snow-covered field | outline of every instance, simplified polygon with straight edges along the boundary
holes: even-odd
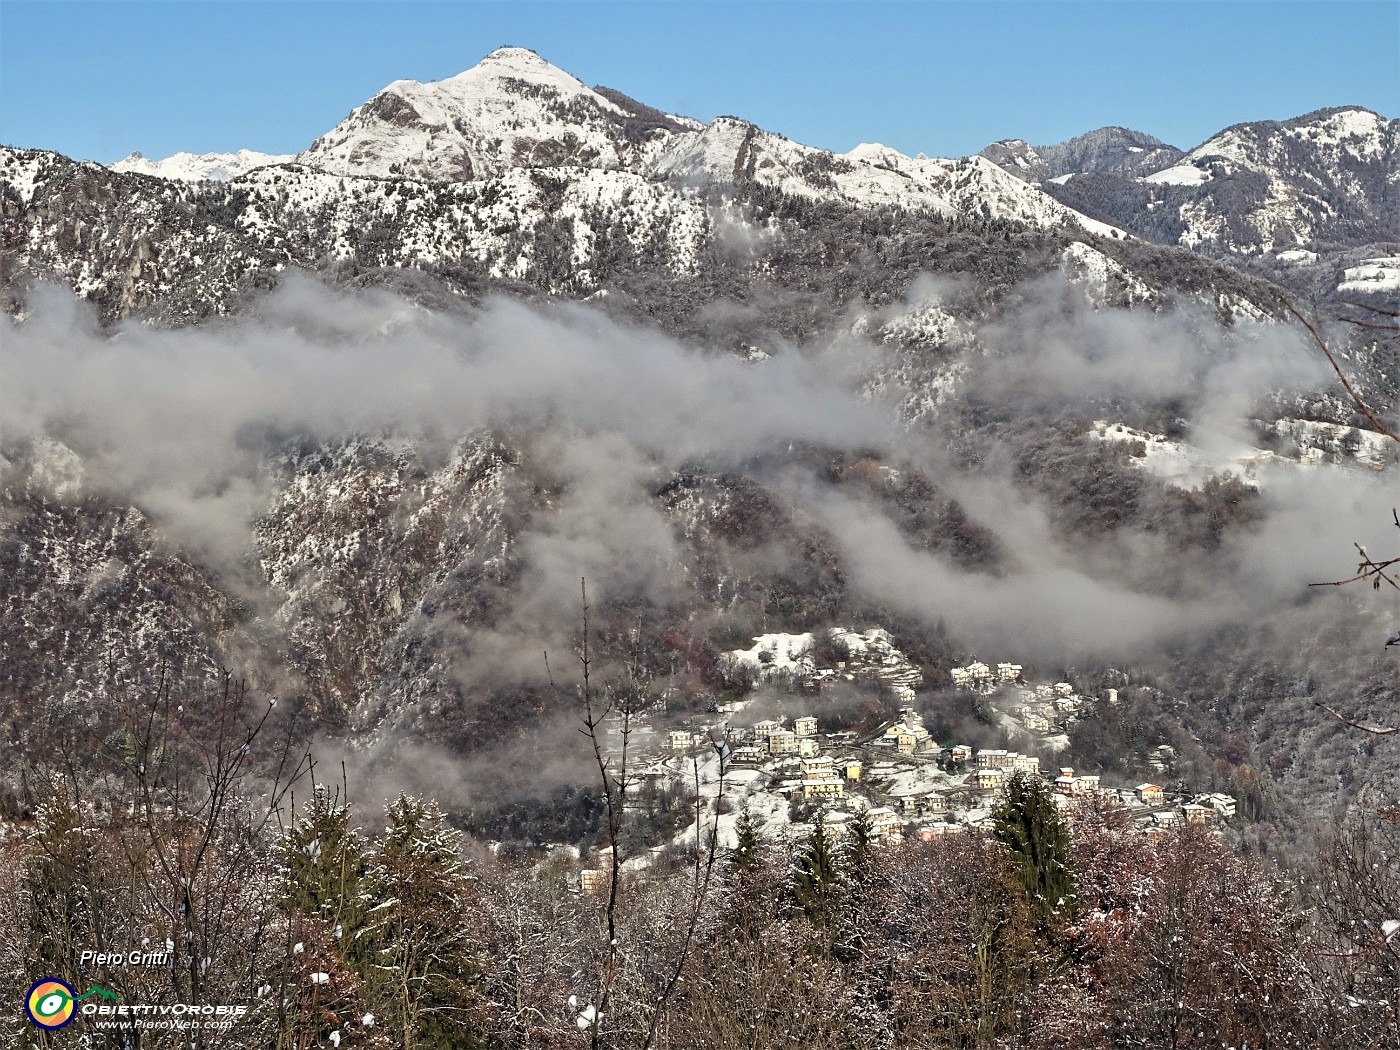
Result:
[[[1136,460],[1142,469],[1161,478],[1169,484],[1185,489],[1197,488],[1214,475],[1230,473],[1257,487],[1261,466],[1267,462],[1284,462],[1272,452],[1231,440],[1222,440],[1218,448],[1209,453],[1194,445],[1169,439],[1162,435],[1139,430],[1122,424],[1100,420],[1095,423],[1089,435],[1096,440],[1120,442],[1142,442],[1144,454]]]
[[[811,654],[815,638],[811,633],[797,634],[773,633],[754,637],[754,646],[748,649],[731,651],[726,655],[739,664],[750,668],[765,676],[802,671],[810,672],[815,669]]]
[[[1211,177],[1209,172],[1190,163],[1182,163],[1162,170],[1151,175],[1144,177],[1141,181],[1149,183],[1167,185],[1197,186],[1209,181]]]
[[[1108,421],[1097,420],[1089,434],[1094,440],[1143,443],[1143,455],[1136,460],[1141,468],[1184,490],[1198,487],[1213,475],[1233,474],[1254,488],[1266,483],[1270,468],[1295,468],[1348,462],[1382,471],[1394,461],[1394,445],[1383,434],[1311,420],[1283,419],[1268,424],[1268,428],[1299,446],[1296,460],[1226,437],[1220,437],[1209,451],[1196,445]]]
[[[1356,266],[1347,268],[1344,272],[1344,278],[1337,288],[1340,293],[1386,293],[1400,291],[1400,256],[1386,256],[1367,260]]]

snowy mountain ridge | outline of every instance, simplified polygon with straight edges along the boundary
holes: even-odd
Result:
[[[1326,108],[1283,121],[1268,120],[1234,124],[1185,153],[1168,146],[1152,153],[1147,146],[1123,146],[1129,136],[1149,143],[1157,140],[1121,129],[1103,129],[1090,135],[1119,131],[1118,147],[1137,150],[1133,164],[1080,148],[1086,136],[1052,147],[1032,147],[1015,140],[993,144],[982,153],[1012,173],[1036,182],[1060,202],[1151,240],[1243,260],[1266,260],[1303,250],[1345,251],[1400,239],[1400,224],[1394,202],[1400,189],[1400,123],[1360,106]]]
[[[49,273],[95,301],[108,318],[159,306],[169,320],[234,310],[244,288],[288,267],[338,265],[439,270],[454,287],[466,280],[519,281],[555,294],[586,296],[602,291],[623,255],[652,273],[691,274],[740,244],[772,250],[795,209],[836,208],[921,215],[954,224],[1003,223],[1125,242],[1137,237],[1239,262],[1287,256],[1287,273],[1266,269],[1266,280],[1383,294],[1391,271],[1364,267],[1395,254],[1373,235],[1395,225],[1383,205],[1396,179],[1394,122],[1357,108],[1321,111],[1289,121],[1233,126],[1187,154],[1139,132],[1111,126],[1049,148],[1012,140],[961,160],[910,156],[876,142],[840,154],[808,146],[729,115],[702,123],[662,112],[606,87],[592,88],[523,47],[494,51],[470,70],[438,82],[395,81],[294,158],[244,151],[152,161],[136,155],[100,171],[155,177],[119,184],[55,154],[7,148],[0,152],[0,176],[12,217],[27,231],[9,242],[17,273]],[[1064,271],[1131,303],[1152,299],[1149,290],[1083,245]],[[1261,302],[1252,291],[1192,289],[1231,315],[1254,315]],[[1366,251],[1308,253],[1296,246],[1338,236],[1362,240]],[[960,259],[961,268],[993,265],[985,255]],[[84,197],[72,197],[70,177],[89,185]],[[189,185],[190,191],[166,192],[158,183]]]
[[[757,185],[814,201],[834,201],[861,208],[888,206],[985,221],[1006,219],[1041,227],[1073,226],[1110,237],[1134,236],[1246,261],[1319,246],[1357,247],[1400,238],[1392,202],[1400,188],[1400,156],[1395,123],[1361,106],[1330,108],[1287,120],[1233,124],[1187,153],[1135,129],[1108,126],[1047,147],[1007,138],[966,159],[910,157],[882,145],[864,143],[843,154],[807,146],[729,115],[705,123],[654,109],[605,87],[592,88],[525,47],[502,47],[458,75],[434,82],[395,80],[294,157],[253,153],[176,155],[158,162],[133,154],[111,169],[187,181],[236,179],[256,168],[293,162],[340,177],[414,180],[424,183],[478,183],[514,170],[615,172],[685,187]]]
[[[135,154],[111,166],[114,170],[188,181],[234,179],[258,167],[291,163],[343,177],[461,183],[495,178],[514,170],[597,170],[691,185],[726,186],[750,181],[813,200],[837,200],[860,207],[890,205],[942,215],[1014,220],[1040,226],[1078,225],[1096,234],[1124,236],[1110,225],[1082,216],[981,158],[945,159],[910,158],[884,146],[861,145],[843,156],[802,144],[725,115],[706,125],[687,117],[662,113],[606,88],[592,89],[528,49],[507,46],[493,52],[469,70],[438,82],[396,80],[297,155],[276,157],[246,151],[197,157],[183,153],[155,163]]]
[[[108,166],[114,171],[139,174],[181,181],[230,181],[260,167],[285,164],[293,160],[295,155],[273,155],[245,149],[229,153],[209,153],[198,155],[181,151],[161,160],[151,161],[138,151]]]
[[[1114,173],[1136,175],[1153,172],[1173,163],[1182,156],[1182,151],[1152,136],[1127,128],[1112,126],[1091,131],[1062,143],[1046,146],[1032,146],[1020,139],[1001,140],[985,148],[979,155],[1030,182],[1051,181],[1088,173]]]

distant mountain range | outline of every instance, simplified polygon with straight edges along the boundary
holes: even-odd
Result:
[[[1149,135],[1121,127],[1104,127],[1055,145],[1034,147],[1019,139],[1002,140],[987,147],[980,154],[1029,183],[1064,182],[1074,175],[1093,174],[1121,174],[1133,177],[1147,176],[1176,163],[1184,154],[1179,150]]]
[[[294,155],[272,155],[243,149],[232,153],[208,153],[200,155],[178,152],[160,161],[149,160],[137,151],[110,166],[114,171],[147,175],[184,181],[227,181],[245,174],[255,168],[292,162]]]
[[[1251,259],[1297,251],[1337,251],[1400,239],[1400,124],[1357,106],[1321,110],[1286,121],[1262,121],[1233,125],[1186,153],[1127,128],[1104,128],[1055,146],[1031,147],[1016,140],[995,143],[981,154],[1048,192],[1063,203],[1151,240]]]
[[[503,48],[460,75],[435,83],[400,81],[390,85],[295,157],[253,153],[176,155],[155,163],[135,154],[111,166],[115,170],[188,180],[237,178],[255,167],[294,162],[338,175],[457,182],[493,177],[516,168],[583,167],[714,183],[754,180],[797,194],[841,199],[858,205],[886,203],[1042,223],[1073,219],[1097,233],[1101,223],[1159,242],[1250,258],[1290,250],[1338,250],[1400,239],[1400,145],[1396,123],[1358,106],[1327,109],[1286,121],[1259,121],[1234,125],[1187,152],[1141,132],[1119,127],[1100,128],[1062,143],[1036,147],[1015,139],[993,143],[979,155],[1078,213],[1073,217],[1040,197],[1009,186],[974,158],[958,161],[911,158],[879,145],[862,145],[846,154],[831,154],[763,131],[737,118],[721,117],[708,125],[653,109],[608,88],[592,89],[527,49]]]
[[[653,109],[609,88],[592,89],[525,48],[501,48],[461,75],[430,84],[398,80],[293,157],[253,153],[177,155],[157,162],[134,154],[106,169],[40,151],[0,147],[0,204],[9,233],[0,249],[10,300],[22,281],[45,275],[78,288],[112,316],[155,308],[170,319],[227,311],[246,288],[265,286],[283,266],[407,267],[517,281],[573,295],[602,290],[611,252],[635,253],[647,241],[652,258],[675,272],[692,272],[723,227],[704,195],[791,200],[795,206],[898,210],[960,223],[1010,222],[1036,229],[1078,230],[1107,241],[1141,239],[1245,264],[1269,279],[1314,295],[1332,295],[1340,284],[1385,295],[1398,280],[1393,242],[1400,239],[1396,123],[1359,108],[1326,110],[1293,120],[1236,125],[1187,153],[1131,129],[1104,128],[1052,147],[1002,141],[967,159],[912,158],[874,143],[840,154],[809,147],[727,115],[707,124]],[[567,267],[553,258],[567,244]]]

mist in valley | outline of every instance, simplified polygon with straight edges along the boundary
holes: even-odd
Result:
[[[22,320],[6,320],[7,381],[0,393],[9,488],[81,507],[89,501],[140,508],[166,547],[257,613],[262,642],[242,648],[240,673],[287,693],[307,688],[286,641],[348,630],[371,646],[326,740],[364,765],[368,796],[436,782],[455,798],[538,790],[587,776],[567,681],[575,677],[582,579],[599,611],[605,667],[619,674],[628,652],[622,625],[651,636],[677,631],[734,645],[749,631],[815,630],[886,613],[916,642],[944,629],[954,652],[996,654],[1040,667],[1161,667],[1233,630],[1261,638],[1285,661],[1340,617],[1356,632],[1355,646],[1331,644],[1325,659],[1360,659],[1386,631],[1384,596],[1306,586],[1348,575],[1353,541],[1375,551],[1392,544],[1387,476],[1356,468],[1269,463],[1228,498],[1247,509],[1204,544],[1178,533],[1164,508],[1180,497],[1110,445],[1062,433],[1098,418],[1148,418],[1166,405],[1174,428],[1207,454],[1251,444],[1251,419],[1329,381],[1316,349],[1292,327],[1244,319],[1223,328],[1211,311],[1106,308],[1058,274],[1026,283],[989,319],[965,310],[958,285],[931,279],[911,285],[903,310],[950,310],[958,336],[923,355],[962,362],[961,392],[990,425],[952,402],[931,418],[911,418],[883,380],[910,352],[878,337],[893,312],[848,316],[840,328],[799,347],[776,337],[757,361],[569,303],[526,305],[502,297],[450,312],[428,310],[388,292],[347,292],[294,273],[243,316],[172,331],[130,321],[102,330],[89,310],[58,289],[37,289]],[[307,482],[353,488],[364,449],[388,458],[381,496],[347,494],[346,517],[297,542],[298,568],[272,569],[266,538],[289,526],[276,509]],[[496,514],[490,559],[464,539],[457,549],[428,542],[386,609],[361,556],[377,530],[389,565],[398,558],[392,537],[432,513],[435,536],[472,515]],[[1107,478],[1093,498],[1113,505],[1116,477],[1137,516],[1088,528],[1027,474],[1028,447],[1052,426],[1070,451],[1054,470]],[[898,507],[911,477],[933,490],[996,553],[971,565]],[[485,492],[451,488],[464,441],[508,448],[501,477]],[[343,482],[305,466],[313,449],[340,449],[351,472]],[[413,682],[395,681],[401,645],[435,654]],[[879,463],[870,484],[833,479],[830,462]],[[709,516],[739,478],[756,502],[726,507],[723,527]],[[723,479],[708,495],[677,497],[697,477]],[[795,593],[787,622],[771,597],[776,583]],[[687,688],[706,689],[703,667],[687,658]],[[491,711],[515,694],[531,697],[519,711]],[[379,621],[358,636],[346,617]],[[501,775],[526,763],[532,777]]]

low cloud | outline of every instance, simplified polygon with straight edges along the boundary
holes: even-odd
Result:
[[[1192,419],[1206,431],[1237,427],[1255,403],[1271,392],[1316,389],[1329,385],[1332,377],[1318,351],[1296,327],[1241,319],[1230,329],[1218,325],[1213,309],[1187,302],[1168,312],[1094,308],[1081,289],[1058,273],[1021,285],[1015,302],[998,320],[980,330],[981,340],[994,352],[973,382],[973,391],[987,400],[1042,409],[1070,409],[1105,400],[1182,400]]]
[[[1292,615],[1310,583],[1349,574],[1353,539],[1379,552],[1394,549],[1389,479],[1361,471],[1288,465],[1264,475],[1256,523],[1227,531],[1221,550],[1180,551],[1146,529],[1071,542],[1053,527],[1054,512],[1015,481],[1010,450],[993,446],[976,469],[958,467],[935,447],[939,432],[901,426],[893,406],[856,393],[884,351],[849,333],[800,352],[772,339],[773,357],[756,363],[696,349],[653,329],[621,324],[582,304],[532,306],[495,298],[465,316],[428,312],[385,292],[339,292],[294,275],[243,318],[173,331],[126,323],[109,337],[71,297],[51,289],[35,292],[25,321],[4,320],[5,381],[0,387],[0,441],[7,447],[52,435],[81,454],[88,486],[144,507],[175,540],[223,572],[246,571],[253,519],[265,513],[279,482],[275,458],[289,442],[333,443],[361,436],[395,441],[426,462],[439,462],[466,433],[487,432],[529,452],[548,489],[507,541],[520,569],[506,607],[485,624],[455,622],[451,608],[420,614],[434,640],[455,654],[457,681],[542,682],[543,657],[575,625],[581,576],[595,594],[669,607],[693,594],[687,544],[655,495],[688,464],[756,475],[834,540],[854,591],[929,625],[943,621],[962,645],[1035,663],[1130,660],[1223,625]],[[1208,312],[1183,308],[1169,314],[1094,309],[1056,277],[1021,288],[1019,301],[977,334],[968,380],[971,393],[1016,414],[1076,414],[1105,401],[1179,401],[1198,433],[1239,441],[1245,416],[1271,393],[1329,383],[1325,366],[1290,328],[1245,322],[1223,331]],[[764,468],[796,447],[875,450],[920,466],[1011,554],[997,572],[971,572],[907,538],[878,502],[816,479]],[[367,764],[365,776],[400,777],[407,790],[436,767],[431,753],[403,743]],[[963,289],[927,280],[910,290],[907,305],[955,301]],[[747,557],[754,565],[792,561],[784,536],[772,536]],[[467,775],[454,765],[452,775],[470,786],[489,781],[495,758]],[[559,768],[561,783],[580,771],[572,757]]]
[[[287,436],[328,443],[360,435],[409,437],[427,455],[477,428],[518,435],[566,434],[555,464],[572,484],[564,518],[551,531],[556,541],[602,535],[599,505],[634,507],[615,498],[647,472],[698,460],[722,466],[788,443],[878,443],[895,428],[890,411],[854,396],[845,379],[816,358],[783,352],[755,367],[727,355],[695,352],[656,330],[620,325],[585,305],[537,309],[496,298],[468,317],[429,313],[385,292],[338,293],[294,274],[248,318],[168,331],[127,322],[109,338],[98,332],[91,313],[54,288],[37,290],[23,323],[5,319],[6,381],[0,388],[0,440],[10,444],[51,434],[77,450],[86,462],[88,481],[147,508],[182,544],[228,565],[246,554],[249,520],[266,508],[269,493],[268,454]],[[541,557],[559,547],[539,539]]]

